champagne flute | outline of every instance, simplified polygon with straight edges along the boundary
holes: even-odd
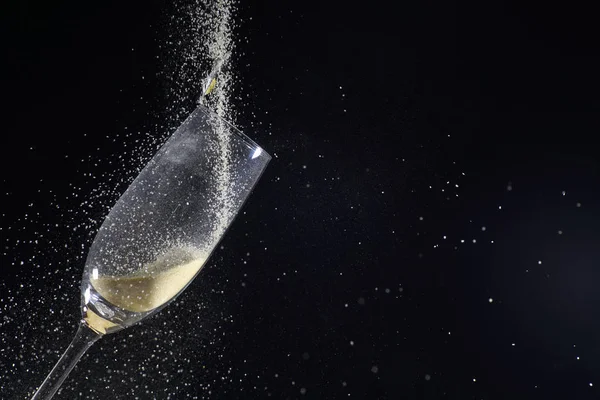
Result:
[[[72,369],[89,347],[104,335],[122,330],[159,311],[180,294],[198,274],[255,185],[271,158],[266,152],[241,132],[201,104],[182,124],[149,162],[112,208],[98,232],[89,250],[81,283],[81,301],[82,318],[74,339],[32,398],[34,400],[51,399]]]

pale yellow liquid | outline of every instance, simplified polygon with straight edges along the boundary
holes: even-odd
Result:
[[[105,300],[122,309],[133,312],[148,312],[166,303],[181,291],[194,277],[202,267],[206,259],[200,252],[183,249],[172,249],[141,270],[130,275],[114,276],[110,275],[92,277],[91,283],[94,288]],[[106,333],[107,329],[114,327],[117,325],[106,320],[91,311],[87,310],[85,319],[92,328],[101,333]]]
[[[103,276],[90,280],[95,290],[111,303],[125,310],[136,312],[145,312],[153,310],[167,302],[184,288],[200,269],[204,263],[204,259],[195,259],[187,263],[156,272],[143,273],[126,276]]]
[[[166,303],[181,291],[194,277],[204,264],[206,257],[198,253],[182,249],[173,249],[140,271],[129,275],[119,276],[99,276],[91,279],[91,283],[96,291],[109,302],[122,309],[133,312],[148,312]],[[90,327],[103,334],[109,329],[116,327],[116,324],[105,319],[88,309],[86,312],[85,319]]]
[[[86,308],[85,315],[84,319],[91,328],[97,332],[101,334],[106,334],[109,329],[113,328],[118,326],[118,325],[105,319],[101,317],[91,310]]]

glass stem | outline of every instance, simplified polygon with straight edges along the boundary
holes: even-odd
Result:
[[[90,328],[82,321],[79,326],[74,338],[69,346],[33,396],[30,400],[50,400],[59,389],[61,385],[79,360],[91,346],[95,342],[103,336]]]

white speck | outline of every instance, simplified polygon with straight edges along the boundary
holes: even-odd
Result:
[[[425,375],[425,380],[428,381],[430,381],[431,380],[431,376],[428,374]]]
[[[514,343],[511,344],[513,348],[514,347],[517,345]]]
[[[484,226],[482,226],[481,229],[482,231],[486,231],[487,228]]]
[[[373,367],[372,365],[371,371],[372,373],[377,374],[379,369],[378,370],[378,366],[374,365]]]
[[[350,346],[354,346],[354,341],[350,341],[349,344],[350,342]]]
[[[581,207],[581,203],[577,202],[579,203],[576,203],[576,207],[579,208]]]
[[[566,191],[562,191],[562,195],[565,196],[566,195]]]
[[[489,303],[493,303],[494,299],[493,301],[493,298],[489,298],[488,301]]]
[[[473,382],[476,382],[476,378],[473,378]]]
[[[540,259],[538,262],[538,265],[541,265],[542,263],[542,262]]]

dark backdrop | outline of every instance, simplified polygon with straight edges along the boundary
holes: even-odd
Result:
[[[238,5],[235,60],[238,125],[275,157],[264,176],[204,272],[174,304],[147,322],[98,342],[73,373],[58,398],[181,399],[188,398],[519,399],[549,398],[598,399],[600,391],[600,324],[598,319],[600,271],[600,161],[596,136],[599,131],[600,56],[593,7],[578,3],[470,2],[296,2],[259,1]],[[69,342],[78,319],[78,286],[87,248],[108,209],[176,123],[165,70],[167,51],[158,47],[172,25],[175,8],[167,2],[105,2],[97,3],[20,1],[2,6],[2,253],[0,278],[0,398],[24,398],[43,378]],[[176,107],[191,107],[192,96],[187,96]]]

